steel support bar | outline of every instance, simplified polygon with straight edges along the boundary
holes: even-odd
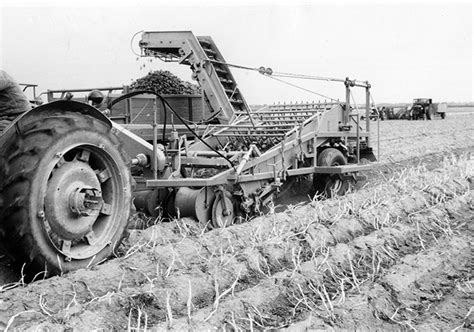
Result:
[[[347,81],[345,84],[346,88],[346,96],[345,107],[343,113],[343,125],[346,126],[349,124],[350,105],[350,86]]]
[[[366,131],[369,132],[370,132],[370,88],[368,87],[366,87],[366,127]],[[371,137],[367,136],[367,145],[370,146],[370,138]],[[378,111],[377,114],[378,116]]]
[[[47,92],[48,93],[61,93],[72,92],[70,93],[77,92],[89,92],[93,90],[106,91],[112,91],[119,90],[123,90],[124,87],[122,86],[120,87],[105,87],[93,88],[73,89],[62,89],[52,90],[48,89]]]
[[[283,109],[273,110],[271,109],[267,111],[263,111],[255,114],[256,115],[262,115],[279,114],[298,113],[318,113],[323,111],[323,109],[321,108],[290,108],[288,109]]]
[[[220,157],[220,156],[217,152],[213,151],[189,151],[188,154],[191,157],[201,156],[212,157]],[[246,153],[244,152],[246,151],[222,151],[221,154],[227,157]],[[181,156],[186,156],[186,151],[180,151]]]
[[[248,129],[252,129],[253,131],[260,130],[258,131],[264,130],[259,128],[267,128],[271,129],[277,127],[293,127],[293,125],[291,124],[279,124],[275,126],[276,125],[259,125],[258,128],[254,129],[252,128],[255,128],[251,125],[241,124],[243,125],[214,125],[212,126],[216,128],[233,129],[242,129],[240,128]]]
[[[224,172],[210,178],[180,178],[166,179],[146,180],[146,188],[155,188],[178,187],[199,187],[221,185],[228,183],[228,172]]]
[[[283,132],[285,133],[290,129],[296,126],[294,125],[289,126],[286,128],[278,128],[278,125],[276,125],[272,128],[261,128],[263,129],[255,128],[257,129],[249,128],[227,128],[224,130],[217,133],[215,134],[233,133],[237,132],[238,133],[246,133],[250,134],[257,133]]]
[[[357,122],[356,129],[357,140],[356,143],[356,152],[357,158],[356,162],[359,163],[360,161],[360,116],[358,112],[356,115]]]
[[[274,172],[264,172],[256,174],[237,175],[231,174],[227,171],[210,178],[180,178],[160,180],[146,180],[146,188],[184,187],[194,187],[213,186],[225,184],[229,181],[234,181],[238,183],[251,182],[269,179],[273,179],[275,176]],[[341,174],[357,172],[371,169],[374,164],[367,164],[361,165],[349,164],[351,165],[335,166],[324,166],[308,167],[296,169],[291,169],[287,170],[288,176],[294,176],[314,173],[323,174]]]
[[[343,135],[339,132],[318,132],[318,137],[339,137]],[[345,132],[344,135],[346,137],[357,137],[357,133],[351,132]],[[369,137],[370,134],[367,132],[360,132],[359,135],[359,137]]]
[[[318,166],[314,167],[314,173],[333,174],[340,174],[349,173],[368,170],[373,168],[374,167],[374,163],[370,163],[372,164],[364,164],[360,165],[356,164],[352,164],[337,166]]]
[[[223,158],[216,158],[194,157],[181,157],[181,162],[182,166],[189,167],[193,166],[200,167],[228,167],[229,165],[228,161]]]
[[[230,180],[233,180],[238,183],[250,182],[264,180],[269,179],[273,179],[275,176],[273,171],[269,172],[265,172],[254,174],[249,174],[241,175],[237,177],[236,176],[232,177],[229,177]]]
[[[288,176],[296,176],[310,174],[314,173],[315,167],[303,167],[305,168],[289,169],[287,171]]]
[[[227,133],[215,134],[211,134],[211,136],[220,137],[244,137],[249,136],[268,137],[282,137],[284,136],[286,132],[282,132],[281,134],[274,134],[258,133],[260,134],[252,133],[231,133],[233,134]]]

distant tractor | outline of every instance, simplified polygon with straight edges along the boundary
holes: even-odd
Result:
[[[447,103],[433,103],[431,98],[415,98],[411,106],[409,114],[411,120],[416,120],[421,119],[432,120],[436,116],[440,116],[443,120],[446,116]]]

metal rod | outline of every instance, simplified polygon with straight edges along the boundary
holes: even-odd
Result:
[[[276,113],[289,113],[293,112],[297,113],[301,112],[302,113],[308,113],[321,112],[322,110],[322,108],[307,109],[295,108],[292,108],[288,109],[271,109],[271,110],[259,113],[258,115],[264,115]]]
[[[242,133],[249,133],[247,134],[255,133],[276,132],[286,132],[292,128],[293,128],[297,125],[290,125],[292,126],[288,126],[282,127],[275,126],[272,128],[260,128],[262,129],[256,128],[257,129],[249,128],[227,128],[220,132],[219,133],[229,132],[231,133],[235,132]]]
[[[198,151],[192,150],[194,151],[190,151],[187,153],[191,156],[218,156],[220,155],[213,151]],[[226,156],[232,156],[242,154],[245,152],[243,151],[227,151],[222,153],[223,154]],[[179,151],[181,155],[185,156],[187,152],[183,151]],[[176,150],[177,151],[172,151],[168,150],[168,152],[179,152]]]
[[[239,133],[248,134],[250,135],[254,133],[267,133],[284,132],[286,133],[287,131],[296,126],[292,126],[288,128],[276,128],[256,129],[252,129],[248,128],[247,130],[243,128],[237,129],[239,128],[230,128],[219,133],[217,134],[230,133]]]
[[[360,115],[357,111],[356,117],[357,121],[356,130],[357,139],[356,144],[357,164],[359,163],[360,159],[360,127],[359,123],[360,119]]]
[[[250,158],[251,155],[255,147],[255,145],[253,144],[251,144],[248,151],[245,153],[241,161],[236,169],[235,173],[236,175],[240,175],[244,167]]]
[[[230,129],[237,128],[253,128],[253,126],[251,125],[247,125],[243,124],[245,125],[215,125],[212,127],[221,128],[226,128]],[[273,129],[277,126],[273,125],[259,125],[257,129],[256,127],[256,130],[260,130],[260,128],[266,128]],[[291,124],[278,124],[278,126],[285,127],[292,127],[295,125]]]
[[[48,89],[47,92],[50,93],[77,92],[89,92],[93,90],[105,91],[114,90],[123,90],[123,86],[119,87],[111,87],[93,88],[73,89],[62,89],[52,90]]]
[[[368,86],[366,89],[366,131],[370,133],[370,89]],[[367,140],[367,144],[370,148],[370,137],[368,137]]]
[[[344,126],[347,126],[348,124],[348,116],[350,112],[350,82],[348,78],[347,78],[345,83],[346,89],[346,98],[344,114],[343,118],[343,122]]]
[[[265,137],[282,137],[286,134],[285,133],[279,134],[259,134],[253,133],[249,134],[229,133],[225,133],[223,134],[214,134],[211,136],[219,136],[238,137],[252,136]]]
[[[152,166],[153,178],[156,180],[158,178],[157,173],[157,159],[156,161],[157,155],[157,139],[158,135],[157,130],[157,108],[156,99],[155,97],[153,104],[153,125],[152,123],[153,129],[153,149]]]

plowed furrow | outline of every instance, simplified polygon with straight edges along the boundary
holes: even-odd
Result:
[[[5,326],[11,321],[19,329],[38,324],[55,327],[65,325],[79,329],[136,327],[141,324],[178,327],[204,321],[211,325],[234,324],[246,328],[253,324],[269,327],[287,326],[310,312],[317,313],[324,323],[342,327],[333,303],[342,304],[369,283],[378,281],[405,256],[425,250],[443,236],[453,236],[459,215],[473,202],[470,194],[470,182],[474,174],[474,166],[471,160],[464,157],[447,160],[440,168],[429,170],[424,167],[404,169],[388,181],[341,198],[319,202],[258,218],[244,224],[202,234],[190,228],[182,220],[167,228],[158,225],[132,235],[123,257],[105,263],[90,270],[83,270],[16,288],[0,295],[0,320]],[[173,232],[173,241],[169,243],[169,232]]]
[[[363,327],[391,325],[396,324],[396,320],[388,319],[403,305],[406,310],[410,309],[410,304],[423,302],[419,299],[424,298],[456,273],[458,278],[466,277],[470,258],[469,242],[464,237],[457,235],[448,236],[435,225],[441,217],[447,218],[454,207],[465,206],[466,198],[472,203],[472,197],[465,196],[446,203],[442,213],[440,208],[435,212],[427,210],[417,214],[417,218],[425,220],[423,228],[416,226],[413,218],[400,219],[394,227],[384,228],[354,239],[346,244],[340,243],[310,261],[303,263],[291,270],[282,271],[263,281],[254,287],[237,293],[229,298],[197,312],[193,315],[176,321],[173,327],[179,330],[198,322],[200,327],[208,328],[225,326],[246,329],[254,327],[268,328],[283,327],[300,320],[311,312],[313,316],[311,324],[323,324],[327,327],[345,327],[352,318],[352,325],[361,318],[348,315],[347,311],[353,310],[357,313],[374,314],[369,324],[366,319],[358,322]],[[430,284],[431,289],[419,291],[417,295],[413,288],[436,272],[442,275]],[[448,226],[455,228],[460,224],[465,223],[465,219],[454,219]],[[365,306],[356,309],[355,302],[361,303],[363,297],[366,301]],[[470,213],[462,207],[457,213]],[[387,297],[374,296],[376,291]],[[403,304],[402,300],[413,301]],[[348,307],[346,303],[353,303]],[[371,310],[366,309],[372,305]]]

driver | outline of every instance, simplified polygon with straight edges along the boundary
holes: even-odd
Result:
[[[0,134],[2,134],[3,130],[17,117],[31,108],[30,103],[18,84],[9,74],[4,71],[0,69]]]

